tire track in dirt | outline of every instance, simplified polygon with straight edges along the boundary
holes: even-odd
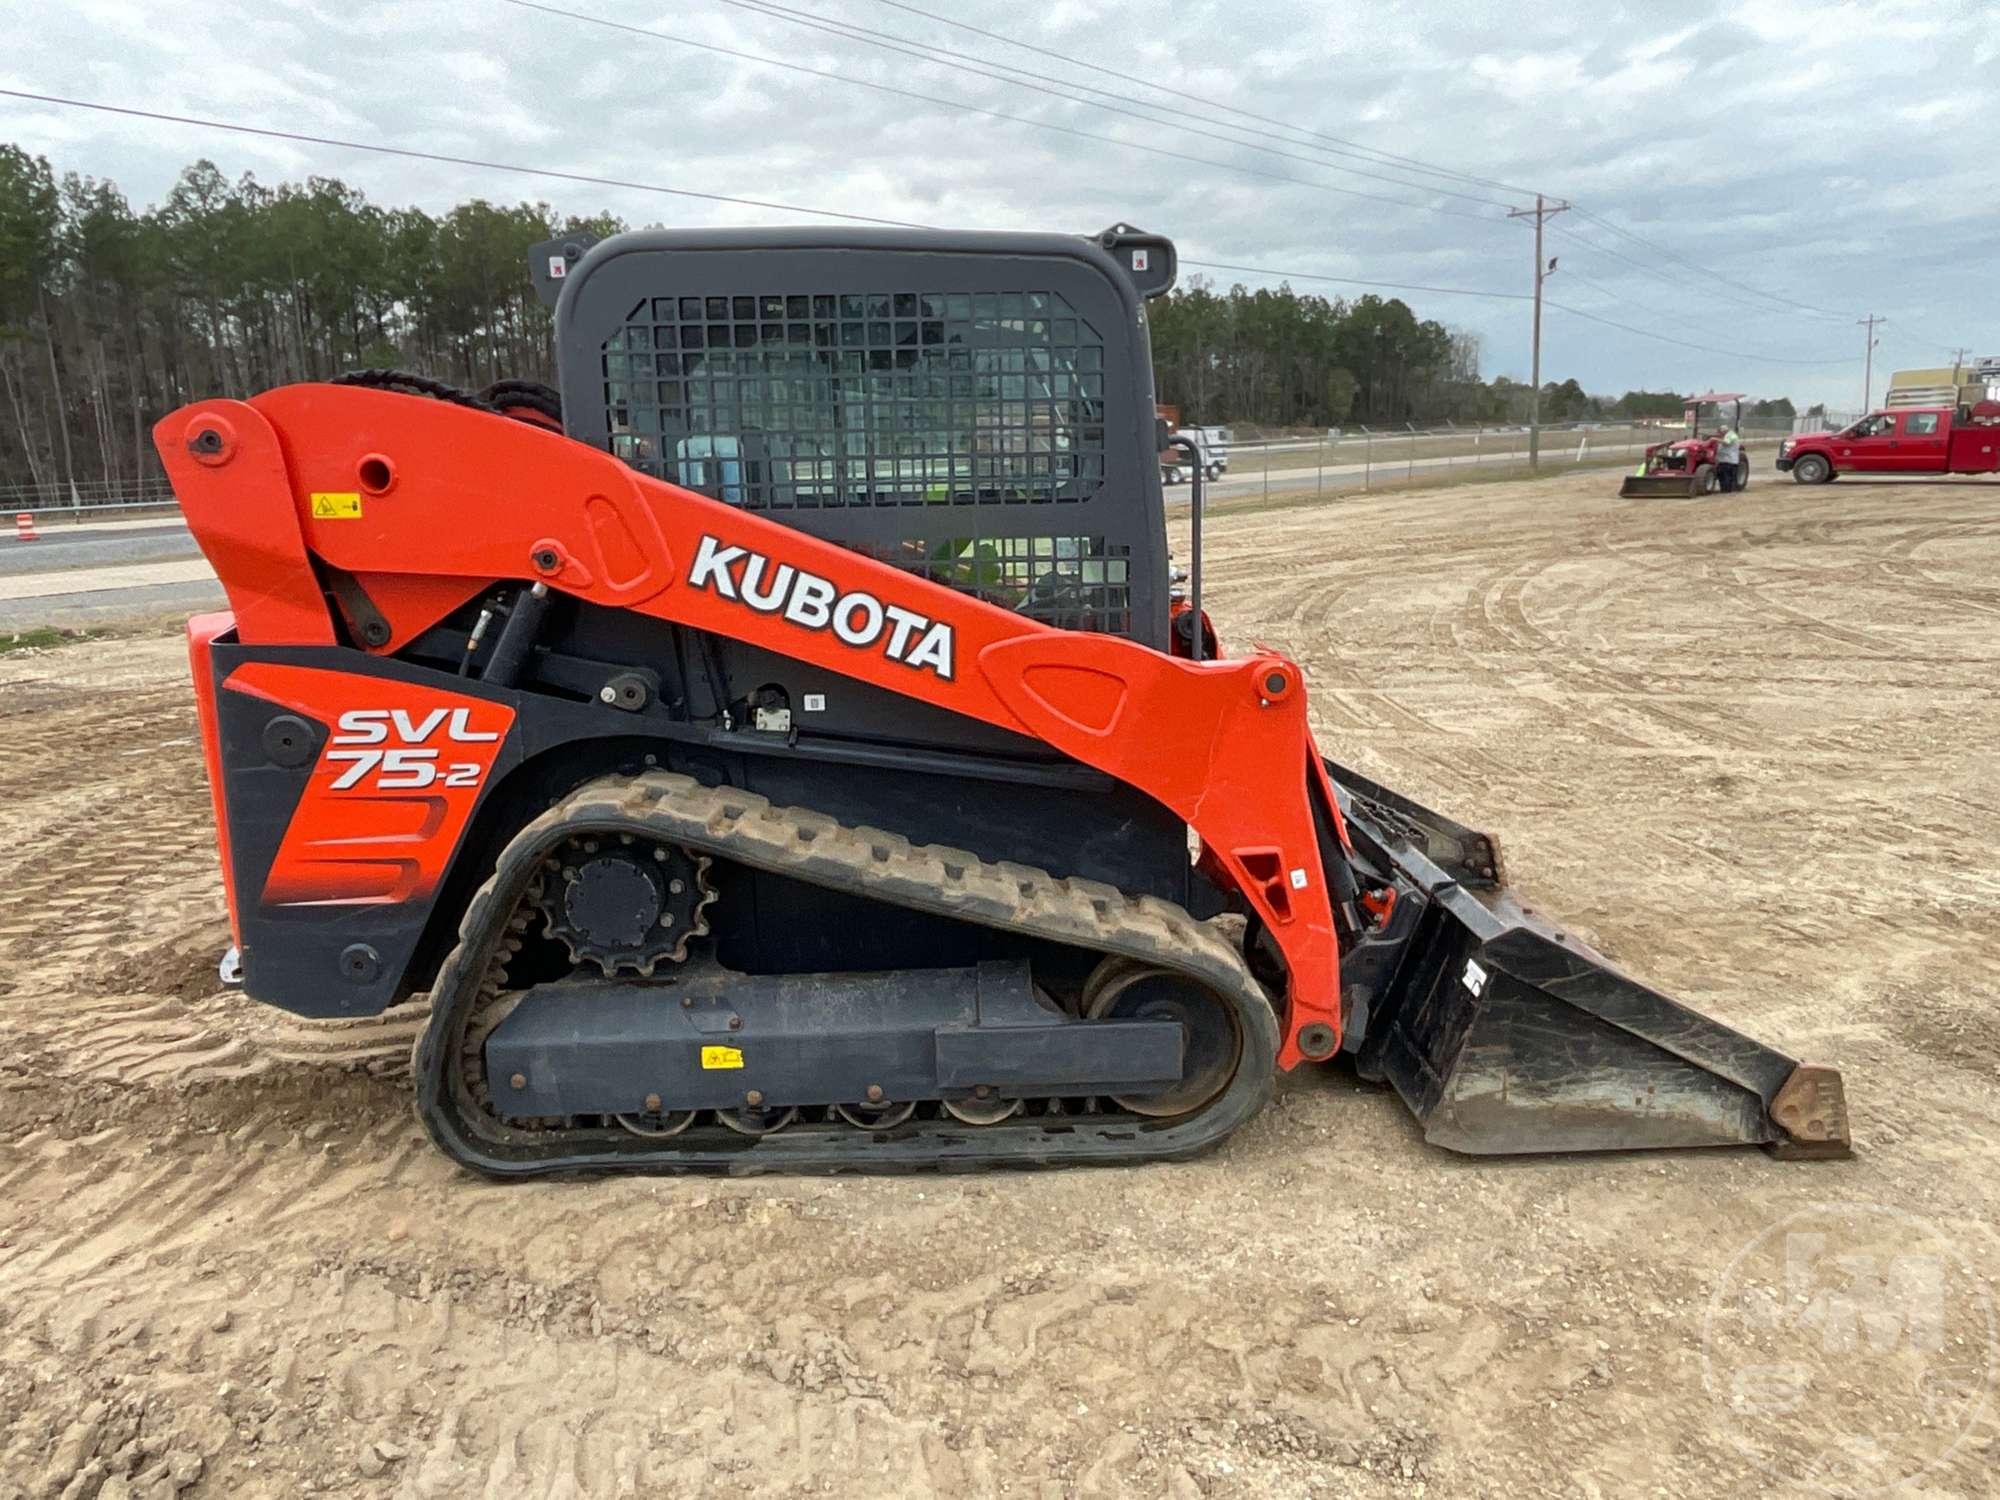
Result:
[[[892,1481],[895,1494],[999,1494],[999,1474],[973,1424],[1018,1422],[1053,1394],[1036,1376],[1047,1365],[1079,1372],[1062,1383],[1117,1419],[1111,1432],[1049,1456],[1067,1470],[1115,1488],[1131,1477],[1139,1444],[1187,1446],[1120,1370],[1094,1373],[1085,1356],[1137,1315],[1155,1326],[1177,1368],[1200,1374],[1204,1392],[1175,1414],[1221,1423],[1234,1400],[1260,1400],[1275,1367],[1267,1353],[1217,1355],[1175,1286],[1102,1280],[1019,1286],[993,1269],[941,1285],[869,1285],[875,1274],[839,1276],[831,1302],[880,1308],[842,1330],[832,1315],[796,1307],[769,1274],[771,1231],[748,1216],[757,1199],[729,1193],[714,1227],[738,1242],[729,1289],[683,1287],[684,1275],[703,1263],[655,1235],[593,1236],[598,1258],[663,1251],[634,1293],[616,1296],[539,1258],[474,1279],[435,1266],[436,1238],[396,1228],[375,1244],[354,1239],[339,1206],[386,1194],[411,1210],[439,1189],[444,1167],[430,1156],[410,1189],[395,1186],[417,1141],[398,1156],[386,1126],[337,1147],[342,1163],[300,1188],[275,1149],[196,1146],[171,1167],[134,1174],[80,1203],[88,1220],[28,1257],[0,1261],[0,1289],[89,1308],[114,1286],[162,1347],[271,1391],[270,1422],[304,1396],[364,1431],[389,1423],[408,1478],[425,1494],[612,1494],[628,1482],[698,1493],[733,1484],[783,1491],[830,1480],[844,1493]],[[1289,1376],[1294,1393],[1344,1385],[1370,1361],[1360,1333],[1294,1313],[1275,1330],[1321,1340],[1332,1367],[1300,1366]],[[586,1231],[594,1216],[587,1197],[510,1216],[528,1241]],[[255,1239],[200,1260],[192,1288],[184,1268],[206,1225],[244,1225]],[[1429,1456],[1430,1438],[1376,1436],[1359,1424],[1375,1461]],[[1299,1466],[1320,1459],[1321,1430],[1307,1421],[1287,1441]],[[274,1255],[317,1247],[308,1273],[269,1271]],[[974,1381],[990,1393],[964,1406],[939,1402]],[[100,1344],[108,1329],[86,1315],[74,1334]],[[920,1382],[899,1388],[891,1372],[914,1367]],[[450,1372],[444,1400],[428,1389]],[[263,1445],[281,1465],[289,1448]],[[511,1209],[524,1195],[495,1193]]]
[[[1917,553],[1930,546],[1945,542],[1955,542],[1975,539],[2000,541],[2000,519],[1988,518],[1969,519],[1940,517],[1914,530],[1902,527],[1902,535],[1892,540],[1886,548],[1871,548],[1875,556],[1887,551],[1897,559],[1915,561]]]
[[[1331,700],[1347,724],[1321,723],[1323,744],[1340,755],[1343,738],[1357,731],[1364,740],[1380,739],[1380,757],[1391,766],[1424,766],[1432,781],[1452,790],[1442,799],[1448,810],[1466,811],[1496,784],[1532,791],[1541,804],[1557,808],[1574,795],[1574,789],[1484,749],[1484,736],[1447,727],[1386,689],[1357,658],[1357,648],[1365,645],[1383,659],[1383,672],[1409,669],[1410,661],[1393,635],[1381,643],[1334,638],[1325,623],[1336,603],[1368,580],[1363,576],[1323,578],[1300,592],[1286,619],[1290,641],[1301,658],[1317,659],[1312,679],[1315,713],[1323,715]],[[1449,632],[1441,612],[1433,610],[1425,625],[1434,654],[1444,659],[1465,655],[1463,644]],[[1658,750],[1657,743],[1607,730],[1605,736],[1630,749]],[[1713,859],[1714,855],[1690,845],[1689,854]],[[1659,838],[1671,842],[1678,836],[1663,830]],[[1508,673],[1491,673],[1510,686]]]
[[[1988,615],[2000,615],[2000,589],[1977,585],[1955,585],[1936,579],[1913,564],[1879,559],[1873,566],[1879,576],[1876,583],[1883,591],[1899,597],[1919,597],[1944,606],[1973,610]],[[1992,601],[1982,596],[1993,595]]]
[[[1536,656],[1555,656],[1564,664],[1557,671],[1570,693],[1595,703],[1609,698],[1626,712],[1656,722],[1698,750],[1718,743],[1739,749],[1758,748],[1756,737],[1717,717],[1713,705],[1685,700],[1671,704],[1664,701],[1662,691],[1635,672],[1615,668],[1598,661],[1581,662],[1575,656],[1575,646],[1537,625],[1529,616],[1523,596],[1531,578],[1509,578],[1487,602],[1489,608],[1497,606],[1510,632],[1521,637]],[[1626,749],[1664,749],[1657,739],[1625,734]]]
[[[1910,660],[1914,644],[1905,636],[1889,634],[1881,630],[1844,625],[1823,618],[1802,607],[1775,597],[1769,588],[1752,586],[1739,576],[1737,565],[1701,558],[1696,569],[1701,580],[1717,592],[1737,601],[1745,608],[1783,625],[1793,626],[1810,636],[1821,637],[1865,654],[1891,661]]]
[[[1833,536],[1831,522],[1817,522],[1761,536],[1757,556],[1761,559],[1775,542],[1791,544],[1795,554],[1805,546],[1825,547],[1838,561],[1812,571],[1824,579],[1830,570],[1880,568],[1884,551],[1908,559],[1922,548],[1941,541],[2000,535],[2000,528],[1991,523],[1913,517],[1907,520],[1885,520],[1850,526],[1847,538]],[[1711,551],[1698,560],[1702,578],[1747,607],[1858,650],[1899,660],[1909,660],[1912,644],[1908,635],[1840,624],[1773,596],[1771,588],[1749,585],[1737,573],[1743,564],[1721,560]],[[1921,584],[1917,589],[1898,588],[1903,597],[1912,592],[1965,605],[1968,601]],[[1859,560],[1851,559],[1855,531],[1867,531],[1866,554]],[[1737,550],[1725,543],[1720,550],[1732,556]]]
[[[1357,662],[1359,651],[1380,649],[1371,642],[1336,634],[1329,620],[1337,604],[1368,582],[1367,577],[1345,572],[1300,589],[1279,637],[1296,660],[1313,662],[1307,679],[1322,748],[1337,759],[1352,756],[1355,743],[1386,742],[1394,747],[1393,758],[1401,763],[1421,762],[1448,784],[1469,789],[1475,786],[1456,750],[1440,751],[1430,747],[1435,741],[1455,741],[1463,737],[1410,705]],[[1329,722],[1330,711],[1346,722]]]
[[[1442,810],[1469,818],[1495,785],[1533,793],[1535,800],[1549,809],[1564,806],[1574,795],[1574,788],[1486,750],[1482,736],[1449,730],[1382,689],[1366,686],[1366,674],[1354,665],[1339,641],[1329,651],[1314,653],[1324,661],[1330,654],[1336,700],[1357,727],[1386,742],[1381,757],[1394,767],[1424,766],[1430,780],[1447,788]],[[1288,622],[1300,633],[1310,633],[1311,622],[1325,620],[1332,602],[1348,593],[1361,579],[1333,579],[1304,591]],[[1647,820],[1648,838],[1654,843],[1679,850],[1685,860],[1731,868],[1728,858],[1682,835],[1668,821]],[[1603,727],[1604,738],[1629,750],[1658,751],[1658,744]],[[1426,625],[1434,648],[1440,647],[1439,612],[1433,610]],[[1450,654],[1462,653],[1462,644],[1448,630],[1441,643]],[[1325,706],[1327,691],[1316,681],[1315,712]],[[1321,737],[1324,745],[1339,745],[1339,730]]]
[[[2000,524],[1989,522],[1940,523],[1915,532],[1888,549],[1893,555],[1876,557],[1872,564],[1882,583],[1892,593],[1922,597],[1946,608],[1966,608],[1989,614],[2000,614],[2000,586],[1965,578],[1957,580],[1938,578],[1917,555],[1929,546],[1970,541],[2000,541]],[[1988,549],[1982,560],[1989,577],[2000,547]]]
[[[1526,559],[1467,588],[1467,600],[1445,626],[1445,633],[1473,669],[1509,685],[1510,673],[1491,664],[1495,657],[1515,656],[1532,662],[1553,679],[1559,695],[1586,704],[1585,715],[1606,744],[1632,751],[1706,749],[1719,745],[1744,751],[1759,748],[1757,737],[1692,705],[1665,702],[1663,692],[1633,672],[1578,658],[1572,646],[1534,623],[1524,603],[1528,588],[1563,558],[1546,555]]]
[[[406,1003],[374,1017],[317,1019],[295,1016],[262,1006],[231,990],[198,1002],[115,995],[99,1006],[66,1005],[58,1011],[54,994],[47,1022],[22,1036],[60,1050],[65,1076],[122,1084],[169,1084],[179,1087],[257,1076],[291,1064],[331,1070],[365,1070],[380,1077],[405,1075],[411,1050],[429,1020],[427,1002]]]

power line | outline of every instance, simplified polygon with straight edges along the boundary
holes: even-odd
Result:
[[[1629,297],[1577,271],[1565,260],[1561,268],[1561,275],[1567,280],[1572,279],[1590,287],[1608,299],[1612,304],[1634,309],[1671,321],[1679,320],[1682,314],[1669,311]],[[1565,308],[1576,315],[1589,317],[1594,315],[1584,310]],[[1762,359],[1772,359],[1772,356],[1735,355],[1731,357]],[[1807,364],[1817,364],[1821,362],[1808,360],[1794,361],[1785,360],[1780,362]],[[1777,310],[1772,310],[1763,316],[1778,316]],[[1729,350],[1712,350],[1717,353],[1732,354]],[[1648,331],[1648,337],[1661,337]],[[1704,347],[1691,344],[1687,347]]]
[[[880,4],[1075,67],[1196,103],[1209,110],[1217,110],[1350,149],[1333,151],[1326,147],[1312,148],[1371,162],[1398,163],[1408,170],[1506,189],[1507,185],[1493,179],[1436,167],[1414,158],[1402,157],[1330,136],[1184,91],[1143,79],[1074,56],[968,23],[902,0],[876,0]],[[1033,88],[1034,84],[1020,82],[1024,78],[1081,89],[1164,114],[1177,114],[1186,119],[1185,113],[1114,91],[1094,89],[1071,80],[1059,80],[994,60],[838,20],[826,21],[792,9],[773,0],[722,0],[726,5],[792,21],[844,39],[870,41],[906,55],[935,62],[939,56],[965,63],[986,63],[1022,77],[1005,79],[978,66],[960,70]],[[1832,319],[1845,319],[1845,314],[1770,292],[1711,268],[1658,244],[1590,210],[1578,208],[1578,215],[1646,252],[1672,262],[1705,279],[1698,284],[1704,293],[1770,315],[1772,309],[1782,309],[1789,315],[1805,314]],[[1644,273],[1667,281],[1668,273],[1576,234],[1561,231],[1576,242],[1620,259]],[[1384,179],[1375,174],[1356,173],[1413,187],[1424,186],[1402,179]],[[1250,144],[1196,129],[1195,133],[1238,144]],[[1716,282],[1748,295],[1735,296],[1719,291]],[[1099,104],[1095,106],[1128,115],[1133,112]],[[1463,194],[1450,194],[1490,203],[1494,200]],[[1317,163],[1338,171],[1356,171],[1328,163]],[[1289,152],[1273,151],[1276,155],[1305,160]],[[1087,102],[1066,94],[1056,94],[1073,102]],[[1937,341],[1927,341],[1942,349],[1953,347]],[[1265,140],[1281,139],[1260,131]],[[1204,118],[1203,123],[1220,124],[1224,122]],[[926,57],[912,48],[938,56]],[[1051,89],[1039,88],[1038,92],[1051,93]],[[1267,150],[1272,148],[1259,146],[1252,149]]]
[[[540,178],[632,190],[890,227],[925,228],[930,226],[893,219],[789,204],[781,202],[679,188],[652,183],[508,163],[444,153],[206,119],[0,87],[0,95],[40,103],[217,130],[230,133],[388,155],[408,159],[497,171]]]
[[[1343,149],[1333,154],[1351,155],[1360,160],[1393,164],[1428,174],[1480,185],[1511,193],[1524,193],[1530,190],[1486,177],[1437,166],[1296,125],[1132,75],[990,30],[898,0],[876,0],[881,4],[1079,68],[1281,129],[1309,137]]]
[[[1073,66],[1256,121],[1341,146],[1373,154],[1359,159],[1393,162],[1413,170],[1523,194],[1529,190],[1488,178],[1447,169],[1320,133],[1132,75],[923,8],[904,0],[875,0],[879,4]],[[1802,312],[1842,320],[1848,315],[1768,292],[1703,265],[1655,243],[1594,212],[1579,207],[1576,213],[1636,246],[1685,267],[1714,282],[1718,281],[1795,314]],[[729,4],[768,11],[784,9],[767,0],[723,0]],[[1620,255],[1638,269],[1660,276],[1656,269]],[[1617,254],[1578,235],[1569,235],[1579,243]],[[1714,295],[1713,284],[1704,284],[1702,289]]]
[[[1679,273],[1651,266],[1619,250],[1598,243],[1566,227],[1559,227],[1552,231],[1571,243],[1609,257],[1673,287],[1694,284]],[[1738,302],[1744,305],[1752,305],[1745,299],[1722,292],[1723,300]]]
[[[1546,298],[1546,307],[1629,333],[1701,352],[1760,362],[1796,366],[1824,367],[1855,362],[1854,358],[1802,359],[1783,358],[1725,349],[1683,340],[1611,319]]]
[[[1578,208],[1578,214],[1636,246],[1685,267],[1706,279],[1702,289],[1706,294],[1747,307],[1758,308],[1757,299],[1787,311],[1791,315],[1802,312],[1825,317],[1844,317],[1844,315],[1768,292],[1724,274],[1657,245],[1594,212]],[[1073,57],[1061,52],[1029,43],[928,10],[903,0],[877,0],[881,4],[980,36],[1022,49],[1072,66],[1082,68],[1129,83],[1138,83],[1161,92],[1198,103],[1209,109],[1220,109],[1305,135],[1316,134],[1266,117],[1253,115],[1230,106],[1163,85],[1153,84],[1149,81],[1133,79],[1130,75]],[[828,25],[778,4],[773,0],[722,0],[726,4],[756,13],[790,18],[830,34],[842,36],[858,33],[860,38],[887,38],[892,50],[901,51],[905,55],[918,55],[910,50],[910,46],[900,46],[895,43],[906,43],[967,61],[969,55],[898,37],[841,22]],[[1564,311],[1647,337],[1713,353],[1729,354],[1730,352],[1659,334],[1563,306]],[[1643,273],[1664,279],[1668,279],[1662,271],[1582,236],[1558,230],[1579,244],[1624,261]],[[1814,360],[1793,360],[1772,356],[1743,354],[1730,356],[1756,359],[1766,362],[1805,365],[1818,365],[1826,362]],[[1403,158],[1403,162],[1416,169],[1443,176],[1438,170],[1409,158]],[[1109,96],[1156,109],[1160,113],[1168,113],[1163,107],[1147,105],[1126,95],[1112,94]],[[1737,296],[1717,291],[1716,282],[1748,295]],[[1536,259],[1538,292],[1542,273],[1541,255],[1538,249]],[[1452,174],[1464,176],[1464,180],[1479,180],[1495,186],[1505,186],[1490,179],[1473,179],[1463,174]],[[992,64],[1019,74],[1026,72],[1003,63]],[[971,71],[990,78],[996,75],[974,67]],[[1537,212],[1535,216],[1539,232],[1544,214]],[[1536,320],[1537,344],[1539,344],[1539,315]],[[1770,309],[1758,309],[1762,315],[1770,316]],[[1049,82],[1045,75],[1027,75]],[[1201,263],[1189,261],[1185,264],[1194,265]],[[1319,278],[1337,281],[1341,278]],[[1345,146],[1353,143],[1339,142]],[[1226,269],[1238,269],[1231,267],[1220,267]],[[1328,136],[1328,140],[1339,140]]]
[[[151,110],[48,94],[35,94],[23,88],[0,88],[0,96],[77,110],[86,110],[227,132],[233,136],[252,136],[403,158],[545,178],[612,188],[624,188],[756,208],[775,208],[787,214],[809,214],[815,218],[838,218],[903,230],[932,230],[937,224],[917,224],[901,218],[875,218],[869,214],[847,214],[835,208],[813,208],[761,198],[737,198],[721,192],[697,192],[691,188],[669,188],[657,182],[641,182],[518,164],[381,144],[370,140],[345,140],[339,136],[313,136],[301,130],[282,130]],[[1527,292],[1490,292],[1467,286],[1419,286],[1410,282],[1373,282],[1357,276],[1325,276],[1309,270],[1271,270],[1265,266],[1237,266],[1221,260],[1181,260],[1184,266],[1314,282],[1341,282],[1347,286],[1376,286],[1400,292],[1437,292],[1446,296],[1480,296],[1522,301]]]
[[[1848,315],[1773,294],[1727,276],[1657,245],[1603,217],[1584,209],[1577,209],[1579,215],[1642,247],[1649,249],[1655,254],[1684,266],[1711,280],[1717,280],[1794,311],[1801,311],[1827,317],[1845,319]]]
[[[1346,166],[1322,158],[1354,154],[1281,138],[1270,133],[1209,119],[1126,94],[1034,72],[1005,63],[830,17],[822,17],[768,0],[720,0],[723,4],[965,73],[1131,118],[1147,125],[1166,124],[1194,135],[1370,180],[1496,207],[1506,206],[1501,199]],[[1217,125],[1252,136],[1252,140],[1204,129],[1200,125]],[[1321,154],[1313,157],[1278,148],[1302,145]],[[1119,104],[1098,103],[1070,91],[1079,90]],[[1127,105],[1154,112],[1141,115]],[[1363,157],[1373,165],[1388,165]]]
[[[1906,347],[1921,345],[1928,349],[1948,351],[1961,356],[1969,353],[1969,346],[1938,340],[1928,336],[1923,331],[1909,328],[1905,325],[1894,335],[1890,335]]]
[[[1629,309],[1676,322],[1686,320],[1688,309],[1684,306],[1678,309],[1667,308],[1630,295],[1604,282],[1596,280],[1575,269],[1576,254],[1569,252],[1562,257],[1561,274],[1565,280],[1574,280],[1589,286],[1613,303],[1621,304]],[[1774,309],[1752,309],[1737,316],[1744,320],[1789,317],[1790,315]],[[1600,248],[1580,240],[1575,242],[1592,250]]]
[[[1181,260],[1181,266],[1225,270],[1287,280],[1324,281],[1383,288],[1475,297],[1496,300],[1532,301],[1532,294],[1451,287],[1417,285],[1346,278],[1299,271],[1195,260]],[[1543,306],[1622,331],[1701,352],[1768,363],[1816,367],[1854,362],[1850,359],[1793,359],[1729,350],[1683,340],[1615,320],[1547,298]]]
[[[1531,301],[1530,294],[1370,280],[1299,271],[1289,271],[1237,264],[1183,259],[1178,263],[1184,267],[1220,270],[1257,275],[1283,280],[1299,280],[1335,283],[1385,289],[1463,296],[1497,300]]]
[[[1565,258],[1560,271],[1565,280],[1574,280],[1588,286],[1605,298],[1610,305],[1649,314],[1672,323],[1678,323],[1684,319],[1686,310],[1674,311],[1632,297],[1575,270],[1569,259]],[[1739,316],[1752,317],[1769,317],[1786,316],[1775,309]],[[1801,363],[1817,363],[1814,361],[1801,361]]]
[[[1563,280],[1580,282],[1606,298],[1610,304],[1623,307],[1667,319],[1677,321],[1684,316],[1684,311],[1674,312],[1628,296],[1576,270],[1566,258],[1560,269]]]
[[[624,189],[895,228],[931,229],[938,226],[767,200],[670,187],[665,185],[498,161],[163,112],[1,87],[0,97],[256,137],[506,173],[542,179]],[[1307,281],[1321,281],[1502,300],[1530,300],[1527,294],[1476,289],[1371,281],[1310,272],[1191,260],[1183,265]],[[1821,365],[1849,363],[1853,360],[1795,360],[1716,349],[1619,322],[1548,299],[1545,306],[1622,331],[1708,353],[1788,365]]]
[[[1760,305],[1751,299],[1738,293],[1702,283],[1681,273],[1649,265],[1613,248],[1578,234],[1574,229],[1559,227],[1551,230],[1566,240],[1601,255],[1607,256],[1671,287],[1691,286],[1707,298],[1713,298],[1746,308],[1756,315],[1765,316],[1779,310]]]
[[[1169,159],[1251,175],[1324,192],[1485,223],[1497,222],[1491,217],[1334,185],[1091,132],[1049,121],[1038,120],[974,104],[745,51],[532,0],[502,0],[517,8],[684,46],[736,59],[964,112]]]
[[[1573,279],[1593,288],[1612,302],[1668,319],[1680,319],[1686,310],[1674,311],[1634,298],[1577,271],[1566,259],[1561,271],[1566,279]],[[1920,331],[1905,329],[1887,337],[1907,348],[1919,345],[1949,352],[1960,352],[1962,347],[1923,337]],[[1778,309],[1755,310],[1750,316],[1769,317],[1791,316]],[[1576,240],[1578,244],[1609,254],[1616,253],[1588,241]]]

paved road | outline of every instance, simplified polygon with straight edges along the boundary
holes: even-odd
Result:
[[[19,542],[11,529],[0,530],[0,577],[62,570],[166,561],[199,556],[199,550],[185,525],[176,518],[142,525],[61,527],[42,530],[40,541]]]
[[[71,628],[188,615],[227,606],[220,584],[212,580],[194,580],[118,587],[12,599],[0,599],[0,632],[20,631],[46,626]]]

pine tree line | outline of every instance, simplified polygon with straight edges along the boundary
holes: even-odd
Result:
[[[416,208],[384,208],[333,177],[269,186],[247,174],[233,183],[206,159],[185,169],[160,205],[136,212],[113,182],[53,170],[46,159],[0,144],[0,489],[31,484],[52,496],[134,486],[159,476],[148,432],[158,416],[194,398],[249,395],[271,386],[372,366],[397,365],[473,387],[507,375],[552,379],[551,319],[528,283],[525,255],[534,242],[577,231],[601,235],[621,227],[613,217],[561,218],[547,204],[468,201],[439,216]],[[1524,421],[1530,390],[1506,378],[1481,380],[1478,336],[1421,318],[1403,301],[1367,295],[1350,302],[1280,288],[1219,292],[1198,278],[1150,307],[1160,399],[1178,406],[1185,422],[1301,428]],[[1631,391],[1614,403],[1569,380],[1544,385],[1543,420],[1677,414],[1679,396]]]
[[[0,144],[0,485],[32,484],[66,496],[71,486],[131,485],[159,474],[148,431],[158,416],[194,398],[249,395],[267,387],[374,365],[404,365],[474,387],[505,375],[551,378],[551,319],[527,280],[527,251],[537,241],[580,230],[602,235],[619,227],[613,219],[561,219],[545,203],[501,206],[474,199],[438,217],[416,208],[382,208],[335,178],[269,187],[248,174],[232,184],[207,160],[186,168],[159,206],[135,212],[115,184],[67,172],[58,179],[46,160]]]

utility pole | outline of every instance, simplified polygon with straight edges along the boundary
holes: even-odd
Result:
[[[1965,359],[1969,356],[1970,348],[1962,346],[1954,349],[1953,382],[1955,386],[1960,384],[1962,380],[1962,370]]]
[[[1541,336],[1544,280],[1555,268],[1554,258],[1545,262],[1543,250],[1543,226],[1546,219],[1567,210],[1571,206],[1566,202],[1548,203],[1542,194],[1537,194],[1534,208],[1509,210],[1509,218],[1534,218],[1534,276],[1529,455],[1531,469],[1538,469],[1541,377]]]
[[[1870,315],[1864,319],[1856,320],[1858,326],[1863,326],[1867,329],[1864,366],[1864,399],[1862,409],[1864,414],[1872,409],[1872,352],[1878,341],[1874,331],[1877,326],[1886,323],[1886,318]]]

